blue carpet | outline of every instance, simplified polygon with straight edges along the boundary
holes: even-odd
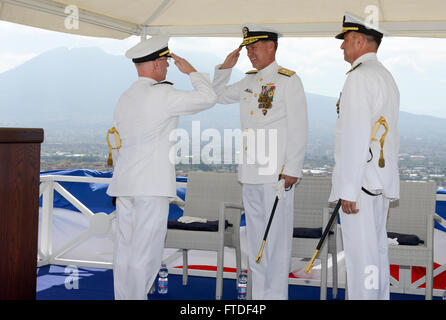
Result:
[[[113,285],[113,274],[112,270],[104,269],[86,268],[80,267],[76,270],[69,267],[52,265],[37,268],[37,287],[36,296],[37,300],[114,300]],[[215,295],[216,283],[215,278],[189,276],[187,285],[183,287],[181,275],[175,275],[169,274],[169,289],[167,294],[161,295],[155,289],[155,293],[148,295],[149,300],[215,300]],[[289,300],[319,300],[320,291],[319,287],[307,286],[289,285]],[[235,284],[235,280],[229,279],[224,279],[223,284],[223,300],[237,300],[237,295]],[[391,300],[424,300],[424,296],[392,293]],[[337,300],[344,300],[345,296],[345,291],[339,288]],[[328,292],[328,300],[332,299],[331,287]],[[435,300],[440,300],[440,297],[434,297]]]

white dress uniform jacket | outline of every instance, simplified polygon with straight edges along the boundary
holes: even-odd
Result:
[[[281,170],[284,165],[283,174],[295,177],[301,177],[306,146],[308,125],[306,100],[303,86],[300,79],[295,73],[281,67],[275,62],[260,71],[248,72],[245,78],[238,82],[228,86],[227,84],[230,78],[232,69],[219,69],[220,65],[216,66],[213,84],[214,89],[218,96],[218,103],[227,104],[240,103],[241,128],[244,135],[248,130],[254,130],[256,141],[244,138],[242,143],[243,161],[239,167],[239,177],[241,182],[252,184],[276,183]],[[260,109],[258,100],[262,92],[272,96],[272,105],[270,109]],[[259,138],[257,129],[265,129],[265,152],[259,148],[257,142]],[[269,128],[277,130],[277,145],[273,146],[273,150],[269,150],[270,142]],[[273,156],[277,156],[273,170],[269,170],[269,165],[273,164]],[[262,156],[270,157],[268,164],[263,163]],[[277,147],[277,151],[274,155],[274,147]],[[280,69],[284,73],[279,73]]]
[[[375,53],[367,53],[358,58],[352,65],[352,69],[348,74],[340,99],[338,119],[335,126],[335,166],[333,171],[332,188],[330,202],[340,199],[357,202],[362,187],[374,193],[382,193],[387,199],[399,199],[399,172],[398,168],[399,134],[397,125],[399,112],[399,90],[390,72],[378,61]],[[380,155],[380,143],[376,141],[371,142],[372,129],[376,122],[382,115],[387,122],[389,127],[385,140],[383,151],[385,163],[385,168],[378,167],[378,162]],[[381,126],[376,135],[379,140],[385,129]]]
[[[308,121],[305,93],[299,77],[293,72],[279,66],[274,62],[267,67],[259,71],[248,72],[245,78],[234,84],[227,86],[231,73],[231,69],[220,70],[216,67],[213,84],[218,97],[218,102],[223,104],[240,103],[240,115],[243,134],[251,132],[255,134],[255,139],[242,139],[243,160],[239,166],[239,178],[243,185],[243,199],[246,215],[248,256],[252,280],[252,298],[256,300],[261,299],[288,299],[288,279],[291,255],[293,220],[294,187],[286,193],[286,197],[278,202],[273,222],[271,226],[263,253],[263,257],[260,263],[255,262],[256,256],[260,247],[276,194],[274,187],[282,168],[284,174],[295,177],[301,177],[307,138]],[[269,164],[264,162],[263,156],[269,157]],[[260,138],[262,130],[265,135],[265,139]]]
[[[169,141],[170,132],[177,128],[180,115],[192,114],[208,108],[214,105],[216,101],[216,97],[207,74],[194,72],[189,75],[195,91],[186,91],[178,90],[165,81],[160,83],[150,78],[140,77],[120,98],[114,113],[114,125],[120,136],[122,145],[115,163],[113,177],[108,189],[107,194],[111,196],[161,196],[176,197],[175,164],[169,159],[169,152],[175,141]]]
[[[399,136],[397,127],[399,108],[399,92],[392,76],[378,60],[375,53],[368,53],[355,60],[347,78],[340,98],[339,115],[335,128],[335,167],[333,173],[330,201],[341,199],[355,202],[359,212],[355,214],[347,214],[340,210],[347,276],[350,299],[384,300],[389,298],[389,274],[388,243],[386,229],[386,221],[389,205],[389,199],[397,199],[399,195],[399,177],[398,166]],[[372,129],[379,117],[384,117],[388,125],[388,131],[384,141],[383,156],[385,163],[384,167],[379,166],[381,144],[376,141],[371,142]],[[375,137],[379,140],[385,130],[381,125]],[[363,188],[376,195],[370,195],[361,190]]]

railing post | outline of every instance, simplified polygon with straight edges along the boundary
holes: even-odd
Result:
[[[41,183],[45,184],[42,195],[42,211],[41,230],[40,247],[40,251],[43,255],[43,259],[46,263],[50,263],[52,258],[52,237],[53,227],[52,223],[54,192],[54,180],[48,180]]]

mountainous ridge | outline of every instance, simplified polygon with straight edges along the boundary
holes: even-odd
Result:
[[[63,131],[68,135],[79,135],[80,139],[103,139],[107,129],[111,126],[114,108],[119,97],[137,78],[136,71],[131,61],[122,56],[110,55],[97,48],[58,48],[44,53],[15,68],[0,74],[0,126],[18,126],[41,127],[45,129],[46,140],[55,140]],[[329,97],[306,92],[309,118],[309,146],[320,145],[332,146],[334,124],[337,118],[335,104],[338,97]],[[402,141],[416,141],[431,144],[444,144],[446,133],[446,119],[422,115],[417,115],[401,111],[399,126]],[[190,130],[191,121],[195,120],[200,121],[202,130],[206,128],[214,128],[221,130],[239,127],[239,111],[238,104],[227,106],[217,105],[210,109],[197,114],[180,118],[180,127]],[[198,71],[209,72],[212,79],[215,65],[221,63],[220,58],[210,55],[197,56],[195,52],[185,52],[184,57],[191,61]],[[167,79],[175,83],[176,88],[187,90],[193,89],[187,76],[179,72],[171,60]],[[234,67],[231,83],[245,76],[243,72]]]

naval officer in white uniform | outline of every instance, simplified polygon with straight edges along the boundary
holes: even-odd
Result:
[[[302,83],[296,72],[280,67],[275,60],[275,56],[279,34],[275,31],[261,26],[249,24],[243,27],[243,42],[240,47],[229,54],[223,64],[216,66],[213,85],[218,97],[218,102],[223,104],[240,103],[241,130],[248,138],[243,139],[241,162],[239,166],[239,178],[243,185],[243,200],[246,216],[247,237],[249,264],[252,274],[252,299],[288,299],[288,280],[290,268],[291,249],[293,225],[293,210],[294,186],[302,176],[303,161],[306,148],[308,124],[306,99]],[[228,86],[232,68],[236,64],[241,50],[244,46],[255,70],[249,71],[241,81]],[[259,251],[277,192],[281,195],[283,191],[280,187],[290,189],[278,203],[260,263],[256,263],[256,257]],[[269,156],[268,162],[261,158],[263,154]],[[281,172],[281,184],[276,187]],[[267,138],[262,139],[263,132]]]
[[[208,74],[199,73],[184,59],[169,53],[167,36],[156,36],[143,41],[127,51],[126,56],[135,63],[139,78],[123,93],[118,102],[114,114],[114,127],[120,136],[121,144],[115,164],[112,180],[106,193],[117,198],[117,227],[114,248],[114,281],[115,299],[147,299],[147,295],[157,275],[161,262],[166,232],[169,207],[169,197],[176,197],[175,165],[169,158],[169,151],[174,143],[168,139],[171,131],[177,128],[180,115],[192,114],[208,108],[214,105],[217,97],[211,85]],[[181,72],[188,74],[195,90],[191,91],[183,91],[175,89],[170,82],[164,82],[169,64],[167,60],[171,56]]]
[[[398,125],[399,103],[399,90],[391,74],[377,59],[377,51],[384,33],[375,25],[366,25],[363,20],[350,14],[345,13],[342,32],[335,37],[343,40],[341,48],[344,52],[344,60],[351,64],[338,104],[338,117],[335,127],[335,163],[330,201],[342,200],[341,222],[346,264],[349,299],[389,299],[389,275],[388,242],[386,230],[386,222],[390,200],[399,198],[399,176],[398,163],[399,141]]]

